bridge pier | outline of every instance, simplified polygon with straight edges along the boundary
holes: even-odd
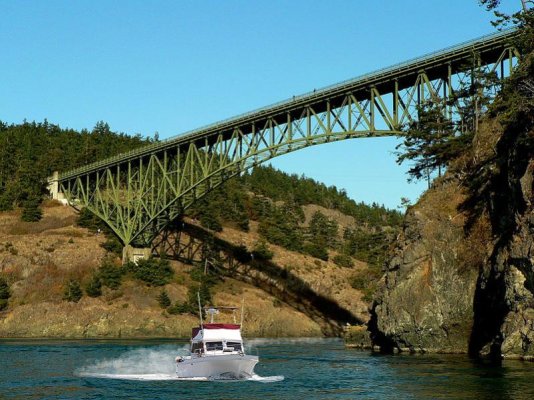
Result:
[[[123,249],[122,263],[125,264],[129,262],[132,262],[136,264],[139,260],[144,259],[148,259],[152,254],[151,248],[136,248],[130,245],[126,245]]]
[[[57,200],[61,202],[62,204],[67,205],[68,201],[63,193],[59,191],[59,173],[58,171],[54,171],[52,176],[48,178],[48,184],[47,188],[50,194],[50,196],[53,200]]]

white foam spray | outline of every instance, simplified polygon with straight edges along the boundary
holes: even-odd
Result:
[[[100,360],[86,366],[81,367],[75,372],[78,376],[120,379],[149,380],[159,380],[176,379],[175,368],[175,357],[179,355],[186,355],[188,351],[188,345],[182,347],[170,346],[161,346],[157,348],[141,348],[128,351],[120,356],[115,358]]]
[[[167,346],[161,346],[157,348],[141,348],[128,351],[120,356],[115,358],[100,360],[79,368],[75,371],[75,375],[82,377],[93,378],[146,381],[180,380],[197,381],[219,380],[216,378],[178,378],[175,371],[175,357],[189,354],[189,345],[184,345],[183,347]],[[285,378],[282,376],[274,376],[262,377],[255,374],[246,380],[268,383],[281,381]]]

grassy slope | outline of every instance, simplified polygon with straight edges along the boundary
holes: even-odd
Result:
[[[83,297],[79,303],[69,303],[62,300],[64,284],[72,277],[87,282],[94,269],[98,267],[106,252],[99,246],[105,239],[73,224],[77,215],[70,207],[44,207],[44,220],[32,224],[20,222],[18,212],[0,213],[0,270],[12,284],[12,296],[7,311],[0,313],[0,337],[188,337],[190,328],[197,320],[191,315],[169,315],[159,307],[156,298],[161,289],[147,286],[140,282],[128,280],[116,291],[105,289],[103,296],[97,298]],[[244,327],[246,336],[321,336],[321,329],[317,323],[260,289],[226,277],[215,289],[215,304],[239,304],[244,297],[247,310]],[[367,305],[360,300],[361,294],[347,283],[355,271],[273,246],[276,254],[274,261],[308,283],[315,291],[334,300],[363,320],[367,320]],[[173,282],[164,286],[172,301],[185,300],[190,278],[188,272],[191,267],[177,262],[172,263],[176,273]],[[251,232],[247,233],[228,228],[219,234],[222,238],[236,244],[244,243],[251,248],[258,236],[253,222]],[[364,263],[356,263],[355,270],[366,268]]]

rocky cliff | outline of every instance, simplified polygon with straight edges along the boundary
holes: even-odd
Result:
[[[516,358],[532,360],[534,356],[534,206],[533,188],[534,172],[532,92],[517,93],[522,83],[532,75],[532,68],[519,73],[500,97],[469,150],[451,165],[445,177],[438,179],[417,204],[408,210],[403,229],[391,259],[386,266],[381,289],[374,301],[369,329],[374,343],[389,351],[469,352],[472,356],[488,356],[494,358]]]
[[[453,183],[444,183],[440,190],[427,192],[418,205],[408,210],[404,229],[399,238],[395,254],[388,264],[383,280],[383,288],[374,304],[372,326],[375,341],[385,348],[408,351],[467,352],[467,337],[472,329],[473,313],[473,299],[476,287],[477,275],[476,270],[463,268],[461,255],[462,249],[464,215],[458,213],[455,207],[463,197],[456,189]]]

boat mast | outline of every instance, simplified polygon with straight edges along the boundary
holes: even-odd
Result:
[[[199,291],[197,291],[197,295],[199,310],[200,325],[201,329],[203,329],[203,325],[202,310],[200,296]]]
[[[240,327],[241,331],[243,329],[244,313],[244,298],[242,298],[242,302],[241,315]]]

